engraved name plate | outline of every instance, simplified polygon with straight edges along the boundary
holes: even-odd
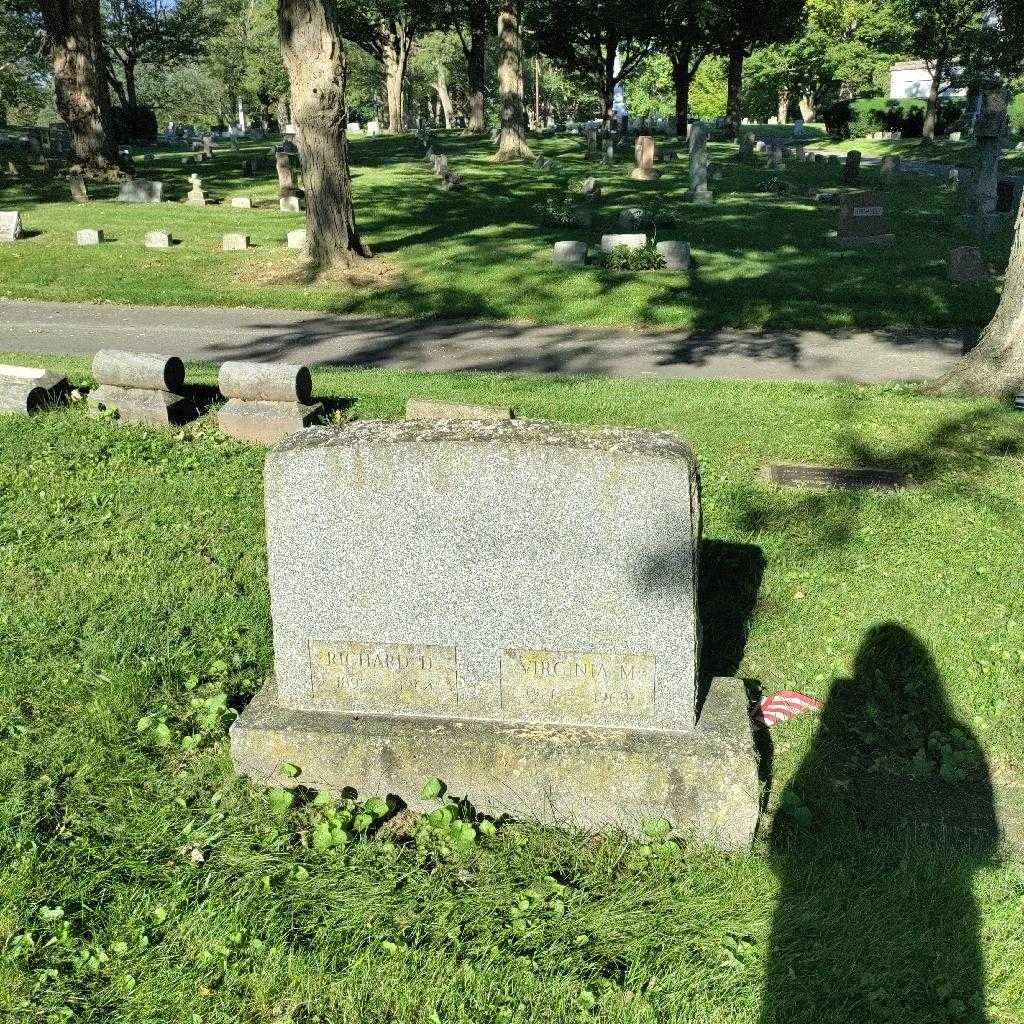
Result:
[[[655,712],[655,659],[651,655],[516,649],[504,649],[501,659],[501,692],[502,710],[505,715],[535,721],[572,722],[587,724],[618,723],[636,723],[652,720]]]
[[[877,206],[854,207],[851,214],[855,217],[880,217],[884,215],[884,208]]]
[[[313,696],[319,702],[334,709],[347,712],[396,713],[407,711],[415,713],[450,712],[457,707],[457,657],[455,647],[428,645],[350,642],[328,643],[309,640],[309,655]]]

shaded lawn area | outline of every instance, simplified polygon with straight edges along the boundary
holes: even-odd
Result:
[[[775,727],[770,813],[753,852],[729,857],[684,842],[638,844],[505,823],[464,853],[377,828],[343,846],[319,851],[311,839],[328,811],[311,803],[284,809],[231,773],[226,709],[243,707],[272,666],[262,507],[262,450],[221,437],[208,418],[174,435],[85,417],[81,403],[32,418],[0,417],[0,626],[0,1018],[22,1021],[191,1022],[682,1022],[1021,1021],[1024,1008],[1024,875],[991,834],[991,788],[1021,777],[1024,746],[1024,599],[1019,583],[1024,475],[1019,416],[994,403],[916,397],[908,389],[744,382],[624,380],[315,370],[315,389],[337,417],[398,417],[408,395],[511,404],[521,416],[678,429],[702,462],[705,522],[702,598],[707,672],[736,672],[770,692],[790,687],[827,699],[826,712]],[[919,486],[900,493],[774,491],[756,478],[766,459],[873,464],[911,472]],[[935,798],[964,790],[976,830],[928,831]],[[66,370],[77,385],[89,385],[86,360],[1,357]],[[189,381],[209,389],[215,368],[190,366]]]
[[[908,160],[955,165],[972,165],[976,157],[975,141],[968,139],[957,142],[942,138],[934,140],[911,138],[896,140],[875,140],[867,138],[852,138],[839,142],[826,138],[814,140],[810,147],[843,154],[856,148],[865,156],[879,156],[894,155]],[[1004,149],[1000,169],[1001,173],[1017,174],[1024,173],[1024,151],[1017,151],[1015,139]]]
[[[34,181],[0,183],[0,208],[20,208],[31,238],[0,248],[0,292],[8,297],[149,304],[270,306],[376,315],[621,326],[654,329],[908,327],[958,328],[983,326],[996,307],[999,281],[973,286],[952,285],[944,275],[949,251],[971,241],[955,215],[955,199],[938,181],[904,176],[890,198],[896,244],[873,251],[839,252],[829,240],[837,225],[837,209],[806,198],[807,189],[839,184],[839,167],[793,164],[782,176],[801,191],[783,196],[771,192],[771,170],[738,164],[733,145],[711,145],[723,172],[713,207],[696,207],[683,201],[688,187],[687,159],[663,162],[660,182],[639,184],[628,177],[631,158],[608,168],[585,161],[583,140],[567,136],[531,140],[538,153],[559,161],[560,172],[539,172],[526,165],[495,165],[487,141],[441,132],[435,144],[467,180],[464,192],[444,193],[422,158],[422,148],[413,137],[352,139],[358,226],[378,254],[384,278],[349,282],[337,277],[309,287],[298,278],[299,255],[284,248],[286,231],[304,224],[304,217],[276,210],[276,177],[263,144],[221,151],[211,165],[181,165],[180,156],[160,153],[153,165],[140,164],[139,174],[163,177],[169,202],[157,207],[113,203],[114,188],[92,187],[96,201],[80,206],[68,202],[65,183]],[[678,214],[680,227],[660,229],[658,238],[683,238],[692,244],[696,268],[689,278],[669,272],[626,273],[552,266],[551,245],[561,238],[578,238],[597,245],[602,233],[618,230],[618,212],[654,198]],[[542,226],[534,206],[590,173],[596,174],[605,192],[592,228]],[[182,204],[190,172],[198,170],[209,194],[225,200],[219,207],[191,208]],[[146,229],[170,229],[182,244],[164,253],[141,247]],[[1009,226],[986,245],[986,255],[997,272],[1004,270],[1010,243]],[[98,248],[77,248],[73,232],[83,226],[101,227],[112,241]],[[256,248],[246,253],[221,253],[221,235],[246,230]],[[265,205],[253,211],[233,210],[228,198],[248,194]],[[254,179],[242,176],[243,160],[262,153],[265,164]],[[866,169],[864,185],[874,184],[878,171]]]

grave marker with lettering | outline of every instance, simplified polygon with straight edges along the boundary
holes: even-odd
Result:
[[[263,783],[291,784],[277,773],[284,763],[299,765],[298,784],[339,789],[354,785],[362,795],[394,793],[418,807],[423,783],[436,775],[482,810],[559,823],[613,824],[637,833],[648,819],[660,817],[728,847],[749,845],[757,818],[759,790],[744,688],[738,680],[712,681],[698,720],[700,629],[697,611],[701,510],[697,465],[689,448],[675,434],[616,428],[587,429],[534,421],[360,421],[342,428],[312,427],[281,442],[267,457],[265,476],[268,549],[275,659],[274,676],[230,730],[236,769]]]
[[[840,211],[837,241],[841,248],[861,248],[890,242],[894,237],[890,230],[889,221],[884,201],[880,194],[868,191],[842,195],[840,202]]]

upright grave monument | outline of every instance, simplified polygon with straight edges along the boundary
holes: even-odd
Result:
[[[887,243],[893,240],[886,208],[881,195],[870,191],[842,194],[840,201],[840,210],[837,243],[842,248],[860,248]]]
[[[635,180],[650,181],[660,178],[659,172],[654,169],[655,153],[655,142],[653,137],[649,135],[639,135],[635,144],[635,166],[629,177]]]
[[[265,477],[268,553],[275,655],[274,675],[230,730],[235,769],[263,783],[356,789],[363,795],[394,793],[418,807],[423,783],[436,776],[485,812],[585,826],[615,825],[635,832],[659,816],[726,847],[748,846],[758,817],[759,788],[744,686],[737,680],[712,680],[700,706],[700,628],[697,608],[701,515],[698,468],[690,450],[676,434],[617,428],[587,429],[534,421],[357,422],[342,428],[312,427],[281,442],[266,458]]]
[[[159,203],[162,199],[163,182],[137,178],[133,178],[125,181],[121,184],[117,198],[120,202],[137,203]]]
[[[690,127],[689,142],[689,199],[702,206],[713,202],[713,193],[707,188],[708,172],[707,141],[707,131],[701,124],[695,124]]]

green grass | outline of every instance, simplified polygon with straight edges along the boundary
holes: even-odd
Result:
[[[397,417],[410,394],[512,404],[521,416],[678,429],[691,441],[702,465],[706,540],[702,587],[706,669],[755,679],[768,692],[791,687],[828,699],[825,714],[776,726],[770,815],[753,852],[729,857],[685,843],[651,847],[507,823],[463,852],[384,829],[322,853],[311,844],[316,824],[343,813],[300,802],[287,810],[232,775],[224,709],[243,707],[272,666],[262,507],[261,450],[219,436],[208,418],[174,435],[87,417],[80,403],[28,419],[0,416],[0,1020],[24,1022],[488,1022],[969,1022],[1024,1021],[1024,867],[1005,857],[991,833],[990,785],[1004,789],[1024,768],[1024,600],[1019,512],[1024,495],[1020,416],[994,403],[916,397],[903,387],[315,371],[316,389],[341,416]],[[912,472],[918,486],[900,493],[773,491],[756,478],[766,459],[869,463]],[[946,799],[969,794],[951,834],[936,836],[931,819]],[[89,384],[85,360],[20,358],[66,370],[78,384]],[[190,366],[190,382],[210,387],[214,369]]]
[[[276,210],[276,176],[268,167],[253,180],[242,175],[243,160],[266,150],[264,145],[222,151],[212,164],[182,166],[179,155],[162,153],[139,173],[164,178],[169,202],[157,207],[113,203],[114,187],[93,187],[95,201],[79,207],[67,201],[66,185],[38,180],[0,184],[0,208],[21,208],[30,238],[0,248],[0,294],[20,298],[155,304],[269,306],[365,314],[676,329],[766,327],[778,330],[860,327],[954,328],[983,326],[996,308],[999,281],[969,287],[953,285],[944,276],[949,251],[970,241],[955,213],[956,200],[938,181],[904,175],[890,199],[896,244],[876,251],[841,252],[830,243],[839,218],[836,209],[805,198],[807,189],[838,184],[840,170],[833,165],[793,165],[783,175],[804,194],[776,195],[769,190],[770,170],[739,165],[734,145],[711,145],[724,173],[713,207],[686,204],[687,160],[663,162],[657,184],[632,182],[627,159],[610,168],[587,163],[580,137],[553,137],[530,142],[564,167],[564,175],[493,163],[487,142],[442,132],[436,143],[466,180],[465,191],[445,194],[422,158],[422,148],[412,137],[352,139],[358,225],[392,278],[353,285],[337,280],[309,286],[297,279],[298,255],[282,247],[287,230],[301,225],[304,217]],[[597,242],[603,232],[617,229],[618,212],[655,196],[677,211],[683,225],[660,231],[660,237],[687,239],[697,262],[691,277],[653,272],[627,273],[551,266],[551,245],[561,237]],[[542,227],[533,205],[592,171],[606,190],[592,229]],[[265,207],[245,212],[222,205],[201,210],[183,205],[188,173],[197,168],[215,197],[250,194]],[[168,252],[147,251],[141,246],[144,232],[153,228],[169,228],[183,243]],[[111,241],[97,249],[73,246],[74,231],[83,226],[103,227]],[[255,249],[240,253],[220,252],[221,234],[241,230],[250,233]],[[1009,226],[985,246],[994,268],[1005,268],[1010,242]],[[866,169],[864,182],[871,186],[878,171]]]
[[[912,138],[896,140],[875,140],[867,138],[852,138],[839,143],[828,140],[816,140],[810,147],[832,152],[845,153],[856,148],[865,156],[878,156],[895,155],[904,159],[954,165],[972,165],[975,158],[975,146],[973,140],[951,141],[947,139],[928,140],[920,138]],[[1024,152],[1015,150],[1015,144],[1004,148],[1001,169],[1004,173],[1019,174],[1024,172]]]

